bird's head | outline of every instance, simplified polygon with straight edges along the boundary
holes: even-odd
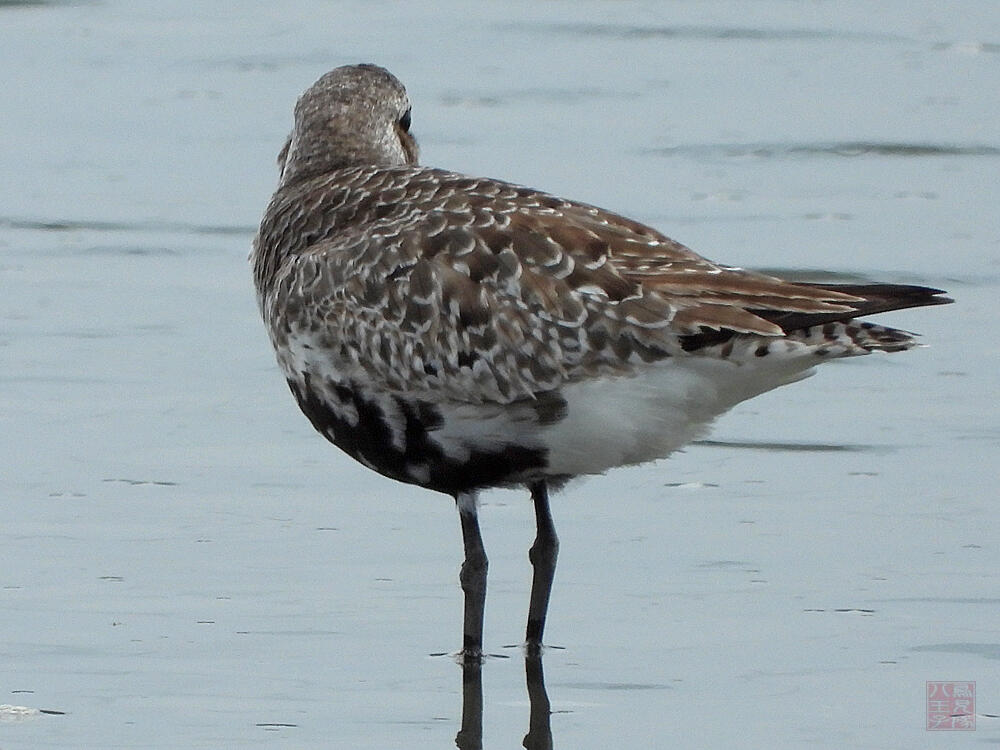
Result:
[[[369,64],[337,67],[323,76],[301,95],[295,107],[294,127],[278,159],[282,183],[287,184],[345,167],[369,165],[386,167],[417,164],[419,147],[410,132],[410,103],[402,83],[384,68]]]

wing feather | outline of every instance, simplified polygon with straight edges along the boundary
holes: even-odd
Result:
[[[388,390],[430,390],[454,399],[507,402],[551,389],[568,380],[630,370],[634,364],[682,354],[740,333],[770,337],[816,322],[849,319],[857,314],[946,301],[933,290],[902,286],[829,286],[793,283],[771,276],[716,264],[651,228],[611,212],[508,183],[419,167],[353,168],[291,186],[275,195],[262,223],[253,251],[262,304],[274,335],[297,337],[330,357],[332,370],[367,379]]]

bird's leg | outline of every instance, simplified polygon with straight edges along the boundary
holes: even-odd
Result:
[[[529,552],[529,559],[534,567],[526,632],[526,647],[529,654],[539,653],[541,646],[546,616],[558,553],[559,544],[549,506],[547,485],[544,480],[529,485],[536,515],[536,538]]]
[[[459,750],[482,750],[483,697],[482,678],[482,664],[480,659],[465,659],[462,666],[463,674],[463,694],[461,727],[455,739],[455,743]]]
[[[524,738],[522,745],[527,750],[552,750],[553,745],[550,720],[551,714],[551,705],[545,687],[542,660],[540,653],[526,655],[525,664],[527,690],[529,698],[530,711],[529,718],[529,731]]]
[[[463,657],[467,659],[482,659],[483,629],[488,563],[479,527],[477,511],[477,498],[474,492],[458,493],[456,498],[462,529],[465,557],[460,573],[460,582],[465,595],[464,614],[464,634]]]

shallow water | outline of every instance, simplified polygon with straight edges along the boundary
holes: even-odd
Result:
[[[276,180],[274,163],[299,92],[332,66],[364,60],[382,62],[407,82],[425,163],[510,179],[629,213],[718,260],[806,279],[920,283],[947,288],[959,304],[882,316],[894,325],[923,332],[928,349],[828,365],[814,378],[748,402],[720,421],[711,438],[664,462],[572,484],[552,502],[562,545],[544,660],[554,747],[923,747],[925,680],[977,680],[979,744],[1000,742],[1000,625],[996,469],[1000,461],[1000,351],[991,341],[1000,289],[1000,7],[989,1],[963,3],[961,15],[938,3],[684,2],[396,3],[295,1],[288,3],[0,2],[0,46],[5,94],[0,203],[0,702],[64,715],[0,711],[0,748],[453,747],[462,724],[463,672],[445,656],[460,640],[459,529],[449,499],[380,479],[314,436],[282,384],[256,313],[245,258],[258,219]],[[482,746],[517,747],[543,712],[536,679],[530,702],[518,641],[527,604],[532,515],[524,493],[494,492],[484,498],[482,521],[491,564],[486,637],[493,658],[482,667]]]

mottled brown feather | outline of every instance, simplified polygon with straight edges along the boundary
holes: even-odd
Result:
[[[617,214],[512,184],[416,166],[384,168],[352,167],[294,183],[277,191],[258,233],[255,272],[266,301],[277,286],[308,296],[308,301],[284,296],[285,311],[274,307],[272,315],[287,319],[290,310],[326,311],[309,324],[342,337],[363,337],[378,329],[379,341],[394,340],[393,346],[380,345],[370,360],[356,360],[369,377],[391,389],[443,388],[454,398],[514,399],[597,372],[630,370],[636,360],[693,351],[737,333],[773,337],[817,321],[846,320],[858,314],[946,301],[908,287],[879,286],[876,294],[867,294],[866,287],[801,284],[713,263],[654,230]]]

